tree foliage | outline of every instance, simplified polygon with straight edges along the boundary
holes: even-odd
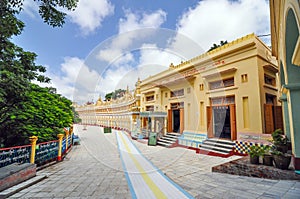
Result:
[[[71,103],[71,101],[60,95],[55,93],[53,93],[53,89],[49,88],[43,88],[35,84],[29,83],[30,88],[25,94],[23,101],[17,104],[17,108],[13,110],[8,113],[9,117],[7,121],[5,126],[0,126],[2,132],[1,137],[4,138],[3,143],[6,146],[10,146],[24,144],[28,143],[28,137],[34,135],[39,137],[39,142],[53,140],[57,139],[57,133],[63,133],[63,128],[71,125],[73,121],[73,113]]]
[[[73,123],[77,124],[75,123],[81,123],[82,120],[81,119],[78,113],[77,111],[76,113],[75,107],[72,106],[72,110],[74,118],[73,119]]]
[[[208,52],[213,50],[228,43],[226,39],[226,41],[221,40],[220,43],[221,44],[216,44],[214,43],[212,47],[208,50]]]
[[[60,27],[65,23],[65,19],[66,13],[63,12],[58,9],[59,8],[61,9],[74,10],[77,5],[78,1],[79,0],[33,0],[38,3],[39,9],[39,13],[42,18],[44,22],[51,26],[56,27]],[[1,0],[2,3],[7,5],[13,9],[18,12],[22,10],[23,8],[23,4],[24,0]]]
[[[108,101],[112,99],[115,99],[123,96],[126,91],[127,90],[122,89],[118,89],[118,90],[113,91],[115,92],[107,93],[105,96],[105,100]]]
[[[23,0],[1,0],[0,3],[0,146],[7,146],[23,144],[28,140],[28,136],[33,135],[39,135],[40,142],[48,138],[52,138],[61,131],[64,126],[69,126],[73,119],[71,105],[70,101],[56,94],[53,89],[40,87],[31,83],[33,80],[46,83],[51,80],[42,74],[46,71],[45,66],[35,65],[36,53],[25,51],[10,41],[13,36],[20,35],[24,27],[24,23],[16,17],[22,9],[23,4]],[[61,1],[55,0],[36,0],[40,6],[40,14],[46,23],[52,26],[61,26],[64,22],[64,14],[56,10],[56,6],[71,9],[76,5],[77,0],[65,0]]]

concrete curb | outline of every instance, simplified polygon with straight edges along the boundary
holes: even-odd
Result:
[[[48,177],[47,175],[38,175],[25,181],[14,186],[0,192],[0,199],[4,199],[28,187],[33,185],[34,184],[39,182]]]

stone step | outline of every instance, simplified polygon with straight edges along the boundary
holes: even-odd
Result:
[[[157,144],[165,147],[169,147],[174,144],[175,144],[178,139],[178,137],[182,134],[171,132],[173,133],[168,133],[162,137],[157,141]]]
[[[157,145],[164,146],[164,147],[168,147],[172,145],[172,143],[168,143],[160,141],[157,141]]]
[[[234,145],[234,142],[230,140],[220,139],[212,138],[210,138],[204,141],[208,142],[221,143],[223,144]]]
[[[230,149],[222,147],[215,146],[202,144],[200,148],[201,150],[201,148],[211,150],[220,152],[225,153],[229,153],[233,150],[231,149]]]
[[[172,135],[167,134],[167,135],[162,136],[165,137],[176,139],[178,138],[178,136]]]
[[[206,153],[212,152],[216,154],[227,155],[229,155],[229,153],[216,150],[212,149],[200,148],[200,150],[203,150],[208,152]]]
[[[178,138],[176,137],[177,138],[174,137],[164,136],[160,139],[163,139],[168,140],[176,142]]]
[[[232,150],[233,149],[233,145],[229,144],[220,143],[216,142],[211,142],[205,141],[201,144],[203,145],[210,146],[220,147],[226,149]]]
[[[176,137],[181,136],[181,134],[180,133],[171,132],[169,133],[166,134],[168,135],[178,136]]]
[[[165,139],[159,139],[159,141],[166,143],[171,143],[172,144],[176,142],[177,141],[173,141],[172,139],[172,141]]]
[[[216,154],[225,155],[229,155],[233,150],[234,144],[235,143],[229,140],[221,139],[211,138],[204,141],[203,142],[200,147],[200,150],[203,150],[208,152],[212,152]]]

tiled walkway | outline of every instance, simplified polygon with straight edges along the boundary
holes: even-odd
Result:
[[[133,198],[189,198],[193,197],[185,191],[166,176],[150,162],[143,156],[128,137],[124,133],[119,131],[120,132],[115,132],[116,134],[124,170]]]
[[[119,155],[116,139],[114,134],[103,134],[103,131],[97,127],[88,127],[88,130],[84,131],[82,130],[82,126],[76,127],[75,125],[75,130],[79,135],[81,139],[81,145],[75,145],[65,159],[61,162],[38,172],[38,175],[48,175],[48,178],[10,197],[13,198],[83,198],[131,198],[131,196],[123,170],[121,161]]]
[[[260,198],[265,199],[276,198],[281,198],[300,199],[300,181],[278,180],[272,180],[252,177],[240,176],[211,172],[212,167],[240,157],[237,156],[232,156],[228,158],[223,158],[197,154],[193,150],[189,150],[179,147],[166,149],[166,148],[157,146],[153,147],[137,142],[134,143],[148,160],[149,160],[180,186],[191,194],[194,198],[249,198]]]
[[[54,165],[38,172],[38,175],[48,174],[48,178],[13,195],[11,198],[127,198],[134,198],[126,177],[123,167],[117,143],[116,133],[106,134],[98,127],[88,127],[88,131],[83,131],[81,126],[75,127],[81,139],[81,145],[73,146],[72,150],[68,155],[63,162]],[[300,181],[271,180],[231,175],[211,172],[212,166],[217,165],[239,157],[221,158],[198,154],[193,151],[178,147],[169,149],[157,146],[151,146],[135,141],[131,141],[143,155],[148,160],[164,174],[174,181],[179,186],[195,198],[288,198],[295,199],[300,198]]]

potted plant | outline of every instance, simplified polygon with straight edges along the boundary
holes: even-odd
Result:
[[[291,159],[291,155],[287,153],[289,146],[288,138],[286,137],[281,129],[276,129],[272,134],[273,141],[272,153],[274,160],[276,168],[283,169],[288,169]]]
[[[286,153],[288,149],[288,138],[286,137],[281,129],[277,129],[272,133],[273,144],[276,148],[276,150],[283,152],[281,153]]]
[[[288,169],[289,166],[291,161],[291,155],[286,153],[282,153],[281,151],[278,151],[276,150],[272,152],[274,161],[275,163],[276,168],[282,169],[284,170]]]
[[[253,164],[259,164],[259,158],[263,153],[263,151],[261,147],[257,145],[252,145],[250,148],[249,154],[250,156],[250,163]]]
[[[270,152],[271,146],[269,145],[265,145],[262,147],[263,155],[263,165],[269,166],[273,166],[273,157],[271,153]]]

